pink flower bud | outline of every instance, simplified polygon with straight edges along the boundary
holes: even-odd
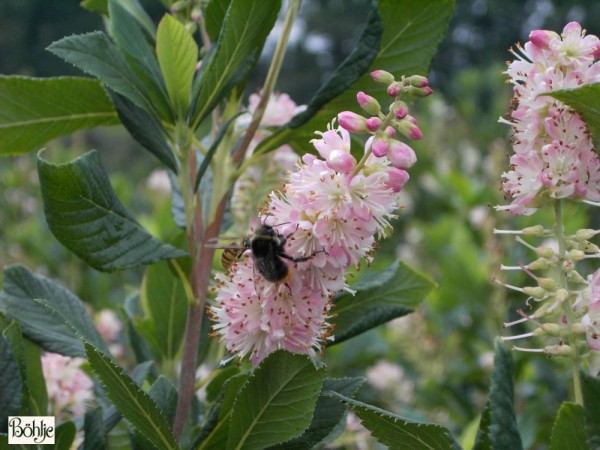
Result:
[[[333,150],[330,154],[327,160],[327,165],[332,169],[343,173],[347,173],[353,170],[356,165],[356,161],[354,157],[349,153],[342,150]]]
[[[384,156],[388,153],[389,147],[389,143],[388,145],[387,139],[377,136],[373,141],[371,148],[372,150],[373,155],[380,157]]]
[[[392,126],[388,126],[387,128],[386,126],[385,133],[390,137],[394,137],[396,133],[396,131]]]
[[[338,121],[341,127],[351,132],[358,133],[365,133],[369,131],[366,125],[366,119],[363,117],[353,112],[349,111],[344,111],[338,114]]]
[[[395,192],[399,192],[409,179],[409,174],[405,170],[393,167],[390,167],[386,172],[388,176],[387,186]]]
[[[395,101],[390,107],[391,111],[394,111],[395,117],[399,120],[403,119],[408,113],[408,107],[406,103],[402,101]]]
[[[372,132],[373,132],[377,131],[380,127],[382,123],[381,119],[377,117],[372,117],[366,120],[366,125],[368,129]]]
[[[559,38],[558,34],[552,31],[548,30],[535,30],[530,33],[529,38],[532,43],[537,47],[543,49],[548,49],[550,41],[554,38]]]
[[[394,82],[394,76],[390,73],[386,71],[382,70],[376,70],[370,73],[373,80],[378,83],[387,86]]]
[[[392,82],[394,83],[390,84],[387,90],[388,95],[392,96],[390,97],[395,97],[399,95],[402,91],[402,84],[399,82]]]
[[[368,95],[361,91],[357,95],[357,100],[361,108],[369,114],[373,115],[377,115],[380,111],[381,107],[378,101],[373,97]]]
[[[428,86],[422,87],[409,86],[406,91],[411,95],[418,97],[426,97],[434,93],[433,89]]]
[[[419,129],[418,125],[409,119],[413,116],[408,116],[400,121],[396,122],[396,130],[404,136],[408,138],[417,140],[423,137],[422,131]]]
[[[418,87],[425,87],[429,86],[428,78],[420,75],[413,75],[408,78],[408,80],[411,86]]]
[[[390,140],[388,153],[387,154],[388,157],[393,166],[400,169],[408,169],[416,163],[417,159],[416,155],[414,151],[411,147],[400,141],[396,140]]]

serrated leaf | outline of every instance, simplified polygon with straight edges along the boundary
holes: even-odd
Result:
[[[476,437],[474,446],[472,450],[490,450],[493,448],[491,443],[489,429],[490,429],[491,419],[490,403],[489,398],[484,407],[484,409],[481,415],[479,426]]]
[[[71,447],[75,438],[76,432],[76,427],[73,421],[68,421],[62,423],[56,427],[55,433],[55,439],[54,450],[69,450]]]
[[[598,407],[600,400],[600,380],[581,370],[583,398],[585,417],[585,427],[587,434],[589,448],[595,450],[600,449],[600,410]]]
[[[319,111],[307,121],[305,117],[297,121],[304,122],[301,126],[292,129],[288,123],[259,145],[255,151],[261,153],[274,149],[286,142],[296,148],[304,147],[313,138],[315,130],[323,131],[327,129],[327,125],[340,112],[346,110],[362,113],[356,101],[357,92],[364,91],[378,99],[382,105],[389,102],[385,87],[375,84],[368,73],[376,69],[383,69],[397,76],[418,74],[425,75],[438,46],[445,34],[447,26],[452,15],[454,4],[454,0],[435,0],[424,2],[417,2],[410,0],[378,0],[377,4],[383,27],[383,33],[377,55],[368,68],[360,67],[361,59],[351,55],[356,66],[352,64],[342,67],[344,84],[361,73],[352,74],[352,67],[363,74],[339,95],[319,107]],[[369,41],[361,40],[358,45],[365,45],[365,50],[369,49]],[[336,85],[332,82],[331,89],[337,89]],[[367,32],[363,37],[373,38]],[[319,95],[324,95],[328,91],[322,91]],[[341,74],[335,71],[333,77]]]
[[[150,264],[163,260],[184,256],[186,252],[161,242],[148,233],[122,205],[114,192],[96,151],[91,151],[68,163],[56,165],[48,162],[38,155],[38,168],[45,213],[50,230],[61,243],[91,266],[98,270],[107,272]]]
[[[167,13],[159,24],[157,34],[157,42],[156,49],[159,65],[165,81],[166,88],[174,110],[178,112],[179,117],[186,118],[188,110],[195,69],[198,56],[198,48],[193,38],[184,25]]]
[[[4,335],[0,335],[0,380],[3,380],[0,384],[0,432],[8,432],[8,417],[21,415],[22,408],[23,390],[24,387],[17,358],[8,340]]]
[[[363,424],[379,442],[388,446],[390,450],[401,449],[418,449],[443,450],[460,449],[448,430],[444,426],[428,423],[422,423],[411,421],[371,405],[366,404],[334,392],[326,393],[347,405],[361,420]]]
[[[269,448],[269,450],[309,450],[316,447],[320,447],[325,444],[324,440],[330,436],[332,432],[341,422],[345,422],[346,407],[339,401],[328,395],[323,395],[323,393],[331,391],[336,392],[346,397],[353,397],[355,393],[365,380],[362,378],[342,378],[340,379],[325,379],[322,388],[322,392],[317,401],[314,414],[310,425],[301,436],[279,445],[274,446]]]
[[[334,335],[335,339],[330,345],[339,343],[395,318],[411,313],[423,300],[435,285],[431,281],[415,271],[401,261],[395,261],[390,267],[380,273],[369,282],[352,286],[358,291],[355,295],[345,294],[336,297],[332,312],[332,321],[335,326]]]
[[[75,66],[84,72],[96,77],[112,90],[128,98],[142,108],[149,112],[153,111],[154,107],[144,91],[144,87],[107,35],[102,32],[98,31],[85,34],[66,37],[51,44],[47,49],[52,53]]]
[[[206,400],[211,403],[216,401],[223,388],[224,383],[232,377],[240,373],[240,369],[233,365],[231,365],[226,367],[215,369],[211,377],[212,379],[206,387]]]
[[[575,110],[580,114],[592,136],[596,149],[600,149],[600,83],[585,85],[577,89],[555,91],[547,94],[563,102]]]
[[[281,0],[273,0],[266,2],[250,0],[232,0],[227,10],[214,51],[204,63],[199,81],[195,86],[192,96],[194,103],[192,118],[194,126],[198,124],[210,113],[225,94],[227,90],[233,88],[232,80],[240,75],[240,71],[246,73],[251,68],[276,20],[281,4]]]
[[[519,431],[517,425],[513,402],[514,389],[513,375],[514,371],[512,355],[506,347],[501,339],[497,338],[495,342],[495,349],[494,366],[489,397],[490,421],[488,431],[492,449],[502,449],[509,448],[517,450],[523,448]]]
[[[166,416],[168,423],[172,423],[175,417],[178,393],[175,387],[168,379],[161,375],[152,386],[148,393],[149,395],[155,402],[160,409]]]
[[[585,428],[584,410],[582,406],[577,404],[565,402],[561,406],[558,412],[557,417],[552,430],[551,446],[551,450],[561,450],[567,448],[571,450],[586,450],[589,448],[586,443],[587,439]]]
[[[130,377],[124,373],[121,368],[87,342],[85,344],[88,359],[94,372],[100,379],[106,390],[109,397],[122,415],[158,449],[177,449],[178,447],[170,427],[164,415],[150,396],[140,389]]]
[[[18,76],[0,76],[0,139],[0,155],[19,154],[30,151],[59,136],[71,133],[79,129],[116,124],[120,122],[106,93],[98,81],[79,77],[37,78]]]
[[[6,306],[8,315],[20,324],[23,334],[47,351],[58,353],[68,356],[76,356],[85,357],[85,352],[81,340],[82,336],[97,346],[103,351],[109,353],[107,348],[94,326],[81,300],[72,293],[52,280],[32,272],[24,266],[18,265],[12,265],[4,268],[4,278],[3,289],[0,294]],[[35,300],[44,299],[52,310]],[[68,317],[71,325],[66,324],[62,317]]]
[[[105,429],[103,417],[103,410],[100,406],[96,408],[86,411],[84,418],[84,441],[82,446],[82,450],[102,450],[106,449],[107,442],[106,441],[106,436],[107,430]]]
[[[141,290],[141,304],[145,314],[149,318],[159,347],[160,356],[167,360],[174,361],[180,349],[184,334],[187,315],[187,298],[181,282],[172,272],[167,262],[162,262],[148,267],[143,278]]]
[[[146,94],[157,109],[161,117],[173,123],[173,115],[170,108],[166,91],[160,68],[153,49],[142,30],[141,25],[127,9],[122,0],[109,0],[110,23],[109,27],[111,36],[144,87]]]
[[[301,434],[310,424],[315,406],[324,378],[324,369],[317,369],[309,357],[280,350],[269,355],[261,363],[239,392],[231,415],[227,450],[252,449],[263,449],[268,446],[284,442]]]

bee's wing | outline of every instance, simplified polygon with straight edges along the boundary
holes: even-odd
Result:
[[[247,249],[246,248],[246,247],[238,243],[233,242],[228,244],[224,243],[219,243],[217,239],[213,240],[211,239],[204,245],[209,248],[220,249],[233,249],[242,251]]]

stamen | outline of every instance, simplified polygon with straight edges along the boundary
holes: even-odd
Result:
[[[506,328],[511,327],[518,324],[525,322],[529,320],[527,317],[526,317],[510,322],[505,323],[502,325]]]
[[[512,348],[513,350],[525,352],[538,353],[544,353],[544,349],[538,349],[526,348],[520,347],[513,345]]]
[[[525,333],[520,335],[508,336],[502,336],[501,339],[505,341],[511,340],[515,340],[525,338],[534,336],[532,332],[528,332],[530,333]]]

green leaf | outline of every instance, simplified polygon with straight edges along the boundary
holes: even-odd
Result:
[[[551,450],[561,450],[567,448],[573,450],[586,450],[589,448],[586,443],[587,439],[585,428],[584,410],[582,406],[577,404],[565,402],[561,406],[558,412],[557,417],[552,430]]]
[[[329,395],[322,394],[332,391],[347,397],[353,397],[355,393],[365,380],[362,378],[342,378],[340,379],[325,379],[322,388],[322,392],[317,401],[314,414],[311,423],[302,435],[283,444],[270,447],[269,450],[309,450],[316,447],[319,448],[328,442],[326,440],[340,423],[345,421],[346,407],[340,402]]]
[[[351,53],[336,70],[327,81],[316,93],[307,106],[306,110],[294,117],[287,126],[291,128],[296,128],[303,124],[317,113],[322,106],[336,97],[344,93],[368,68],[377,55],[380,47],[383,31],[381,19],[378,10],[374,2],[365,27],[359,39],[357,44]]]
[[[164,78],[168,94],[174,109],[180,118],[186,118],[188,111],[192,86],[198,54],[198,48],[193,38],[184,25],[167,13],[158,25],[156,50],[159,64]]]
[[[45,382],[41,364],[40,353],[39,347],[35,345],[31,342],[23,338],[20,328],[17,322],[13,321],[8,327],[6,327],[3,333],[9,342],[19,365],[21,379],[23,384],[21,415],[25,415],[42,416],[47,414],[47,406],[48,400]]]
[[[231,0],[210,0],[206,6],[204,14],[206,29],[209,36],[212,41],[216,41],[218,38],[220,30]]]
[[[187,315],[187,298],[181,282],[170,269],[168,262],[162,262],[148,267],[144,276],[141,289],[141,305],[144,312],[150,321],[158,344],[161,357],[169,361],[174,361],[180,349],[184,334]]]
[[[410,421],[401,417],[371,405],[365,404],[332,391],[327,393],[352,409],[361,420],[363,424],[380,443],[389,446],[389,450],[402,449],[424,449],[447,450],[460,448],[446,428],[435,424]]]
[[[30,151],[59,136],[71,133],[80,129],[119,123],[118,118],[106,93],[98,81],[84,78],[72,77],[49,78],[45,79],[17,76],[0,76],[0,149],[0,155],[19,154]]]
[[[100,14],[104,15],[108,15],[108,0],[82,0],[80,4],[81,7],[90,11]]]
[[[118,50],[110,40],[107,35],[98,31],[81,35],[75,35],[67,37],[53,43],[48,47],[49,51],[83,71],[99,79],[108,87],[114,91],[126,97],[148,112],[154,111],[154,106],[148,97],[144,87]]]
[[[7,315],[15,320],[20,324],[23,334],[46,350],[64,355],[85,357],[85,352],[81,340],[82,336],[108,354],[108,349],[96,330],[81,300],[72,293],[50,279],[32,272],[24,266],[18,265],[12,265],[4,268],[4,280],[3,289],[0,293],[2,300],[6,305]],[[47,306],[34,299],[44,299]],[[65,317],[69,319],[70,325],[65,322]]]
[[[415,271],[401,261],[395,261],[390,267],[380,273],[372,281],[352,286],[358,291],[355,295],[345,294],[338,296],[332,309],[333,323],[335,327],[335,339],[331,345],[341,342],[395,318],[411,313],[423,300],[435,285],[431,281]]]
[[[159,449],[177,449],[178,447],[169,425],[164,415],[150,396],[140,389],[130,377],[124,373],[122,369],[86,341],[85,346],[89,361],[94,372],[99,377],[107,392],[110,399],[125,418],[155,446]]]
[[[0,380],[3,380],[0,384],[0,432],[8,432],[8,417],[21,415],[24,386],[22,379],[18,360],[6,336],[0,334]]]
[[[598,407],[600,400],[600,379],[592,376],[585,372],[581,371],[583,397],[585,417],[585,427],[588,438],[587,442],[590,449],[600,449],[600,410]]]
[[[229,427],[232,410],[238,393],[249,377],[249,373],[241,373],[231,377],[223,384],[223,398],[218,407],[218,420],[215,426],[213,423],[206,424],[210,429],[203,429],[200,434],[195,440],[191,447],[196,450],[201,450],[224,449],[226,446],[229,434]]]
[[[480,419],[479,428],[478,428],[474,446],[472,450],[490,450],[493,448],[490,436],[489,429],[490,431],[491,418],[490,401],[488,400],[485,405]]]
[[[61,243],[91,266],[98,270],[107,272],[149,264],[186,255],[183,251],[161,242],[149,234],[122,205],[113,190],[96,151],[91,151],[68,163],[56,165],[48,162],[38,155],[38,169],[46,217],[50,230]]]
[[[494,366],[488,403],[482,417],[475,448],[480,449],[519,449],[523,448],[516,421],[513,402],[513,375],[514,371],[512,355],[499,337],[495,342],[495,351]],[[486,446],[488,442],[490,446]]]
[[[194,192],[197,192],[201,182],[202,178],[209,167],[211,161],[222,140],[226,134],[230,126],[235,120],[238,117],[243,113],[239,112],[227,120],[225,124],[220,128],[219,132],[210,147],[206,153],[203,157],[198,169],[194,186]]]
[[[371,58],[370,54],[376,41],[370,30],[366,30],[358,44],[356,53],[352,54],[333,75],[336,82],[327,83],[327,87],[320,91],[315,99],[310,101],[320,110],[306,122],[306,115],[285,125],[258,146],[255,152],[262,153],[276,148],[287,142],[296,148],[304,147],[314,136],[314,130],[323,131],[327,129],[327,125],[340,111],[349,110],[362,113],[356,101],[357,92],[364,91],[378,99],[383,104],[389,103],[386,88],[373,82],[369,74],[372,70],[383,69],[397,76],[418,74],[425,75],[439,44],[444,36],[453,11],[454,0],[435,0],[424,2],[418,2],[410,0],[378,0],[379,15],[384,28],[377,55],[368,68],[362,65],[361,53],[366,58]],[[299,127],[291,129],[290,125],[297,126],[299,121],[304,123]],[[337,91],[342,83],[347,89]],[[376,16],[370,15],[369,20],[374,21]],[[375,27],[375,23],[368,23],[368,27]],[[328,100],[323,106],[323,100]]]
[[[168,143],[160,120],[153,115],[147,112],[125,97],[111,91],[111,98],[120,119],[122,123],[134,139],[163,163],[168,168],[175,173],[178,172],[178,162],[171,148]]]
[[[76,433],[76,427],[73,421],[68,421],[62,423],[56,427],[55,433],[55,439],[54,450],[69,450],[71,447],[74,441]]]
[[[588,129],[591,133],[596,149],[600,149],[600,83],[589,85],[585,85],[577,89],[555,91],[547,94],[566,104],[581,114],[582,119],[584,120]]]
[[[263,449],[268,446],[284,442],[301,434],[310,424],[317,399],[324,377],[324,369],[317,369],[309,357],[280,350],[269,355],[261,363],[239,392],[231,415],[227,445],[227,450],[240,449]]]
[[[173,115],[170,108],[162,74],[152,47],[141,29],[141,25],[127,9],[121,0],[109,0],[110,23],[109,27],[111,36],[117,46],[144,87],[146,95],[159,112],[160,117],[173,123]]]
[[[107,442],[106,441],[106,431],[103,418],[103,410],[100,406],[96,408],[86,411],[84,419],[84,435],[83,450],[102,450],[106,449]]]
[[[204,64],[200,78],[194,89],[192,97],[196,101],[193,110],[193,124],[198,125],[214,108],[227,91],[235,85],[232,81],[238,78],[241,71],[246,73],[252,66],[275,22],[281,5],[281,0],[262,1],[246,0],[232,0],[226,13],[215,49]]]
[[[206,398],[207,402],[215,402],[222,391],[224,383],[232,377],[240,373],[240,369],[234,365],[224,367],[215,369],[211,375],[211,380],[206,387]]]
[[[160,376],[152,386],[148,393],[150,396],[165,415],[167,419],[168,423],[172,423],[175,417],[178,394],[176,389],[170,381],[163,376]]]

